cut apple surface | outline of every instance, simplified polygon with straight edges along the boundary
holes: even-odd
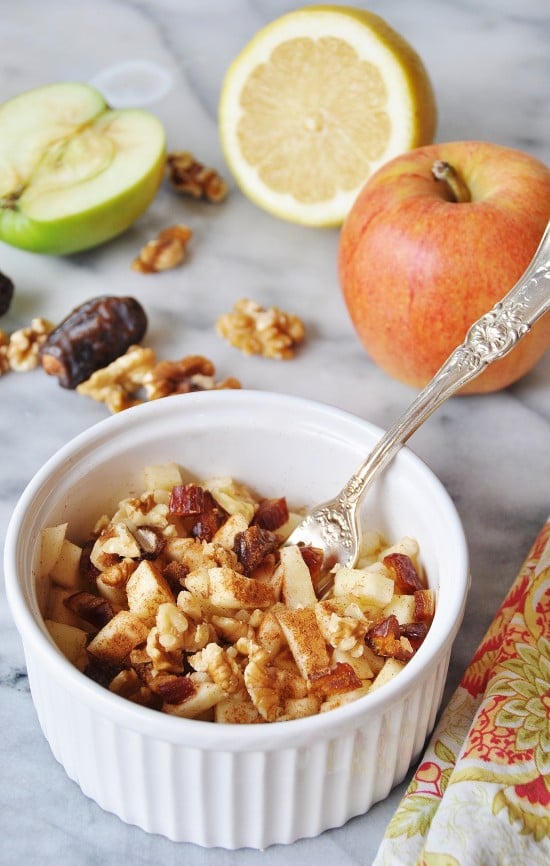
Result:
[[[64,255],[95,246],[123,232],[145,211],[156,194],[164,173],[166,144],[164,126],[154,115],[139,109],[111,110],[98,90],[82,83],[58,83],[27,91],[0,105],[0,239],[12,245],[36,252]]]

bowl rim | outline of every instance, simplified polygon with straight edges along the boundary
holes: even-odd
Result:
[[[385,431],[358,416],[324,402],[287,394],[246,389],[212,391],[173,396],[167,401],[151,401],[103,419],[78,434],[55,451],[37,471],[21,493],[9,521],[4,548],[4,573],[8,604],[23,643],[26,656],[30,649],[58,681],[97,712],[129,729],[175,744],[207,750],[227,750],[233,752],[272,750],[311,743],[315,739],[329,739],[375,719],[418,687],[426,672],[421,648],[396,678],[374,692],[331,711],[280,723],[232,725],[176,717],[134,703],[113,693],[87,677],[65,658],[49,636],[44,623],[39,623],[30,607],[18,576],[18,553],[26,515],[33,500],[51,475],[84,451],[97,447],[98,443],[154,413],[169,414],[182,410],[192,413],[214,403],[226,407],[262,403],[270,407],[302,409],[321,418],[331,418],[331,425],[339,421],[378,438]],[[454,503],[442,483],[428,466],[407,447],[403,446],[392,462],[406,463],[413,472],[421,472],[454,531],[455,570],[463,582],[457,595],[452,628],[437,641],[427,668],[438,666],[442,653],[453,643],[461,624],[469,586],[469,556],[464,529]]]

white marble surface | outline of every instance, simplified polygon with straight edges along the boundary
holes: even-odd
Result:
[[[336,265],[337,232],[301,228],[277,220],[251,205],[233,186],[228,201],[221,207],[185,203],[163,188],[149,212],[122,237],[94,251],[63,260],[37,256],[0,245],[0,267],[16,284],[16,298],[0,325],[8,331],[26,325],[34,314],[58,320],[83,300],[107,292],[135,295],[145,307],[151,320],[147,341],[166,359],[199,352],[212,357],[221,376],[236,375],[248,386],[312,397],[341,407],[386,427],[415,395],[375,368],[354,335],[337,286]],[[259,26],[296,5],[286,0],[47,0],[3,1],[1,19],[0,100],[46,82],[73,79],[94,82],[103,71],[124,61],[146,60],[162,70],[149,104],[166,125],[170,149],[186,148],[227,175],[220,151],[216,123],[217,100],[224,72],[235,54]],[[0,864],[88,866],[106,862],[141,864],[247,864],[370,864],[403,788],[365,815],[317,838],[262,852],[229,852],[178,845],[127,826],[86,799],[55,761],[40,730],[31,701],[20,642],[10,617],[2,586],[0,594]],[[454,398],[415,435],[410,447],[442,478],[464,521],[471,553],[472,587],[465,621],[454,651],[447,694],[455,685],[550,509],[550,359],[548,355],[528,377],[507,391],[484,397]],[[370,0],[368,7],[381,14],[413,43],[424,59],[434,81],[440,112],[438,140],[481,138],[524,149],[550,163],[549,21],[547,0],[414,0]],[[14,504],[27,481],[44,460],[72,436],[107,415],[104,407],[63,389],[39,370],[2,377],[0,423],[0,535],[2,539]],[[214,334],[213,321],[243,296],[294,311],[306,320],[310,339],[297,360],[287,364],[243,357]],[[133,273],[128,265],[141,245],[159,228],[181,219],[195,230],[190,259],[182,268],[155,278]]]

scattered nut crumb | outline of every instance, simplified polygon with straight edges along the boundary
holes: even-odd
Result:
[[[32,370],[38,365],[40,348],[45,341],[48,335],[55,327],[53,323],[45,318],[32,318],[30,326],[14,331],[9,338],[8,347],[3,346],[8,363],[9,369],[19,372],[24,372]]]
[[[181,393],[188,393],[201,390],[237,389],[242,386],[237,379],[230,377],[220,382],[214,381],[215,368],[211,361],[201,356],[187,356],[178,361],[162,361],[157,363],[153,349],[133,345],[128,351],[106,367],[96,371],[89,379],[77,386],[77,392],[104,403],[111,412],[116,413],[143,402]]]
[[[139,256],[132,262],[132,269],[142,273],[154,273],[176,267],[185,259],[187,245],[192,237],[192,230],[185,225],[180,224],[163,229],[156,238],[148,242],[141,250]]]
[[[234,306],[233,311],[222,315],[216,323],[216,331],[234,346],[247,355],[257,354],[269,358],[287,360],[294,356],[296,347],[305,340],[305,328],[301,319],[296,315],[284,312],[276,307],[265,308],[250,299],[241,299]]]
[[[228,188],[226,183],[216,170],[205,166],[201,163],[188,151],[179,151],[168,154],[167,163],[169,170],[169,178],[172,185],[177,192],[188,195],[196,199],[205,199],[211,202],[216,203],[223,201],[227,197]]]

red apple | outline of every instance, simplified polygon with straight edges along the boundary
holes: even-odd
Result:
[[[550,217],[550,170],[538,160],[520,151],[477,140],[429,145],[413,150],[389,161],[368,180],[356,200],[342,228],[339,249],[339,273],[343,293],[355,330],[373,360],[391,376],[416,388],[426,385],[453,350],[464,340],[468,327],[506,294],[519,279],[533,257]],[[492,391],[507,387],[530,370],[550,345],[550,316],[543,317],[509,355],[494,364],[462,390],[472,393]]]

